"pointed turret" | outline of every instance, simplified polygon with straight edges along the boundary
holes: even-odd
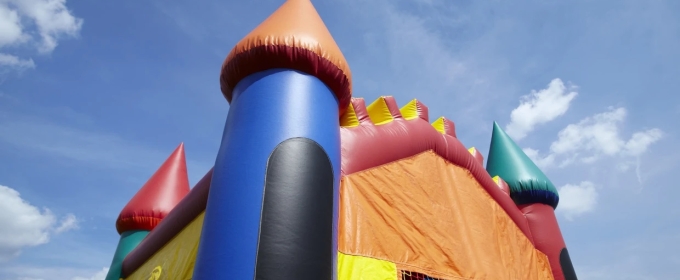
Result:
[[[307,0],[288,0],[264,21],[239,42],[232,50],[224,61],[220,78],[221,90],[226,99],[231,102],[234,89],[239,82],[246,77],[255,73],[275,68],[297,70],[314,76],[323,82],[333,91],[339,102],[339,110],[341,116],[350,104],[352,82],[350,68],[344,56],[311,2]]]
[[[181,143],[170,156],[142,187],[123,209],[120,214],[116,223],[116,227],[119,233],[131,230],[145,230],[150,231],[159,223],[190,190],[189,184],[183,143]]]
[[[499,182],[505,181],[510,189],[510,194],[527,221],[537,249],[544,253],[548,257],[553,274],[555,280],[576,280],[577,278],[572,264],[554,212],[559,200],[557,190],[547,177],[508,135],[494,122],[492,137],[487,163],[487,171],[493,178],[498,178]]]
[[[486,168],[488,173],[492,176],[499,176],[503,178],[509,186],[511,191],[511,196],[517,205],[533,203],[541,203],[549,205],[554,208],[558,205],[559,197],[557,191],[553,184],[545,175],[511,138],[500,127],[495,121],[494,123],[492,137]]]
[[[223,279],[227,270],[231,279],[330,279],[336,273],[337,256],[340,162],[340,118],[349,107],[351,99],[351,73],[345,58],[312,4],[309,0],[288,0],[235,46],[224,62],[220,78],[222,92],[230,104],[221,144],[216,160],[192,279]],[[356,107],[342,119],[342,125],[350,126],[362,125],[362,112]]]
[[[121,275],[122,263],[125,258],[147,235],[182,199],[190,191],[183,142],[177,148],[128,203],[120,213],[116,223],[116,228],[121,237],[105,280],[118,280]]]

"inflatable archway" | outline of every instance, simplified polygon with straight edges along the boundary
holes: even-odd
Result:
[[[494,124],[486,170],[483,166],[483,156],[474,148],[467,149],[457,138],[453,121],[442,117],[430,122],[427,106],[415,99],[400,107],[392,97],[384,95],[367,106],[362,98],[352,98],[352,78],[349,66],[318,14],[309,0],[289,0],[235,46],[224,62],[220,77],[221,89],[230,106],[220,149],[214,166],[193,189],[189,188],[183,145],[179,146],[161,167],[123,209],[115,225],[121,238],[106,280],[131,279],[393,279],[557,279],[575,280],[576,276],[554,213],[560,197],[552,183],[498,125]]]

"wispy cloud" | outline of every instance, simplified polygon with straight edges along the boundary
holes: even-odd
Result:
[[[466,74],[466,67],[464,61],[456,56],[447,46],[445,37],[428,27],[424,18],[399,9],[386,3],[384,13],[387,27],[385,36],[389,40],[386,44],[380,43],[390,51],[390,65],[396,73],[410,76],[408,80],[412,83],[440,94],[452,89],[456,81]]]
[[[0,136],[0,140],[15,146],[86,163],[95,163],[105,167],[122,168],[133,168],[143,166],[148,162],[138,160],[149,156],[149,151],[126,141],[114,134],[88,131],[43,120],[16,119],[18,120],[0,120],[0,130],[5,132]]]
[[[624,121],[627,113],[626,108],[620,107],[618,108],[610,108],[606,111],[583,119],[577,123],[568,125],[558,133],[558,138],[550,146],[549,153],[542,155],[535,149],[525,149],[528,155],[545,168],[552,167],[554,163],[559,167],[565,167],[577,162],[588,164],[595,162],[604,157],[616,158],[619,162],[619,166],[622,171],[626,171],[636,159],[647,151],[650,145],[660,140],[664,134],[660,129],[655,128],[634,132],[629,139],[622,138],[620,134],[620,128]]]
[[[67,214],[62,220],[59,226],[55,228],[55,232],[58,233],[62,233],[71,230],[80,228],[79,227],[79,222],[75,215],[71,214]]]
[[[161,150],[155,147],[150,147],[137,142],[125,139],[115,134],[90,128],[82,128],[76,125],[69,125],[65,123],[57,123],[41,118],[6,114],[8,115],[0,115],[0,141],[26,151],[79,162],[93,168],[103,168],[108,169],[113,168],[121,170],[142,170],[146,173],[150,170],[155,170],[169,155],[172,150]],[[199,162],[188,159],[187,163],[192,180],[202,176],[201,172],[207,171],[211,167],[211,162]]]
[[[421,99],[430,109],[430,114],[445,115],[460,124],[457,128],[462,131],[487,131],[493,117],[485,113],[496,96],[503,95],[510,86],[500,78],[505,65],[486,46],[491,34],[495,32],[494,25],[481,32],[464,32],[475,24],[476,17],[460,10],[455,3],[440,0],[418,2],[377,0],[373,1],[354,0],[342,3],[347,7],[346,13],[357,19],[350,26],[353,35],[336,34],[348,58],[355,76],[355,96],[374,98],[380,95],[394,95],[400,103],[415,98]],[[346,40],[357,38],[355,34],[363,34],[362,45],[342,43]],[[462,138],[471,138],[470,133],[461,133]],[[382,65],[376,69],[375,64]]]
[[[29,69],[35,68],[35,64],[33,59],[22,59],[16,56],[3,53],[0,53],[0,69],[5,69],[1,71],[14,70],[20,72]]]

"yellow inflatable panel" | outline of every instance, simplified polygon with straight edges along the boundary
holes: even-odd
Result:
[[[492,180],[497,184],[499,184],[499,179],[501,178],[497,175],[493,177]]]
[[[124,280],[188,280],[192,278],[193,271],[201,233],[205,211],[198,216],[172,239],[141,266],[131,275]]]
[[[443,134],[447,133],[446,132],[446,129],[444,119],[444,117],[440,117],[431,124],[437,131]]]
[[[397,280],[398,273],[397,271],[396,264],[391,262],[366,257],[358,256],[348,255],[338,252],[338,280]]]
[[[340,121],[340,126],[345,127],[354,127],[359,126],[359,121],[358,119],[352,103],[350,103],[348,108],[346,112],[341,116]]]
[[[414,99],[400,109],[400,111],[404,119],[409,120],[415,119],[419,117],[418,114],[418,103],[416,99]]]
[[[368,106],[367,105],[367,110],[370,120],[376,125],[380,125],[385,124],[390,122],[394,119],[385,100],[385,97],[380,97]]]

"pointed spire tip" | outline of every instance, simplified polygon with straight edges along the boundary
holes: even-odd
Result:
[[[172,153],[158,169],[133,197],[122,210],[116,222],[116,227],[119,233],[131,230],[151,230],[171,211],[174,206],[182,200],[190,190],[183,141]]]
[[[310,0],[288,0],[237,44],[228,55],[223,64],[220,79],[221,90],[226,99],[231,103],[233,89],[240,80],[252,74],[274,68],[279,68],[297,70],[315,76],[328,85],[339,100],[340,117],[347,108],[351,98],[352,79],[349,64]]]
[[[501,176],[509,186],[511,191],[511,195],[517,204],[536,203],[543,203],[556,207],[559,200],[557,191],[553,184],[540,169],[524,152],[500,126],[494,120],[494,126],[487,161],[486,168],[490,176]]]

